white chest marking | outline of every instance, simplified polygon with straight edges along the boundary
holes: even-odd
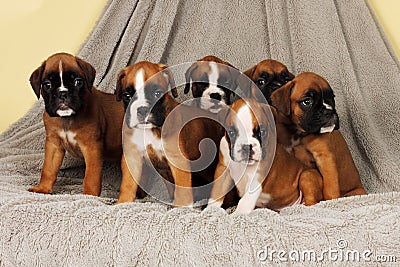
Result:
[[[63,83],[63,79],[62,75],[63,71],[62,65],[62,61],[60,60],[59,64],[59,68],[60,78],[61,84],[59,88],[59,91],[62,92],[68,92],[68,88],[65,87]]]
[[[137,146],[139,151],[141,151],[145,156],[146,154],[146,147],[150,144],[155,151],[156,151],[157,155],[160,159],[164,156],[164,152],[163,145],[161,139],[152,132],[151,129],[136,129],[134,133],[130,138],[130,142],[131,142]]]
[[[292,136],[290,142],[291,142],[289,147],[285,147],[285,150],[290,154],[294,153],[293,152],[293,148],[299,145],[300,143],[300,138],[295,138],[295,136]]]
[[[59,133],[60,138],[65,142],[75,146],[76,145],[77,145],[76,135],[77,134],[71,131],[67,131],[61,130]]]

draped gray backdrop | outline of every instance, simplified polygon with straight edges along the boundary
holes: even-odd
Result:
[[[45,132],[42,121],[43,101],[39,100],[29,112],[0,136],[0,266],[33,265],[105,266],[144,265],[224,265],[251,266],[266,263],[280,263],[278,259],[261,262],[256,254],[266,246],[275,250],[315,250],[317,254],[325,249],[372,251],[374,255],[396,255],[399,261],[400,233],[398,223],[400,219],[400,152],[400,64],[365,0],[258,0],[254,1],[222,0],[189,1],[181,0],[159,1],[109,0],[97,25],[82,46],[78,55],[91,63],[97,69],[96,86],[103,91],[114,92],[117,73],[124,67],[143,59],[172,65],[195,60],[210,54],[220,57],[244,71],[265,58],[272,58],[283,62],[295,74],[305,71],[314,71],[327,79],[335,92],[337,106],[341,121],[341,131],[347,140],[364,185],[370,195],[323,202],[313,207],[298,206],[286,208],[279,214],[265,209],[256,211],[249,216],[232,216],[219,209],[196,210],[182,208],[176,209],[148,200],[113,206],[119,190],[120,172],[117,165],[105,164],[103,192],[100,198],[81,195],[84,170],[83,162],[68,156],[64,162],[52,195],[33,194],[25,191],[32,185],[38,182],[43,161]],[[338,247],[339,240],[347,241],[346,248]],[[326,259],[321,264],[335,263]],[[295,265],[305,263],[288,261]]]

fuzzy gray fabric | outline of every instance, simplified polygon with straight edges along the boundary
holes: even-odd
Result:
[[[143,60],[165,63],[172,65],[195,60],[209,54],[219,56],[242,70],[246,70],[264,58],[274,58],[286,64],[292,72],[313,71],[327,78],[335,92],[337,107],[341,121],[341,131],[347,140],[364,185],[370,195],[323,202],[311,207],[298,206],[285,208],[280,214],[266,209],[254,211],[250,216],[233,216],[220,209],[199,210],[182,208],[174,209],[150,199],[119,205],[113,205],[118,195],[120,180],[120,171],[117,165],[105,164],[103,190],[100,198],[81,195],[84,171],[83,162],[69,156],[65,159],[54,188],[54,195],[43,195],[26,192],[28,188],[38,182],[43,161],[45,133],[42,120],[43,101],[39,100],[28,113],[0,136],[0,266],[153,266],[157,265],[168,266],[249,266],[280,263],[287,258],[285,264],[360,265],[356,261],[325,258],[319,262],[312,260],[296,261],[288,258],[288,252],[311,250],[320,255],[324,250],[335,249],[342,253],[355,250],[361,252],[371,250],[370,258],[375,265],[379,255],[396,256],[400,262],[400,192],[399,174],[400,170],[400,93],[400,65],[366,2],[362,0],[314,0],[198,1],[192,0],[161,1],[109,0],[94,30],[83,45],[78,55],[91,63],[97,70],[96,84],[102,91],[113,92],[118,72],[128,64]],[[287,252],[286,256],[268,258],[270,250]]]

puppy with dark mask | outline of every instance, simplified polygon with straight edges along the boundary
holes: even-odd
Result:
[[[327,200],[345,196],[366,194],[361,182],[360,177],[345,140],[339,131],[339,118],[335,108],[334,94],[332,89],[326,80],[317,74],[309,72],[305,72],[297,76],[285,85],[274,92],[271,96],[272,103],[280,112],[277,119],[278,142],[284,145],[287,150],[292,153],[307,166],[317,168],[320,172],[323,178],[323,195]]]
[[[60,53],[51,56],[38,68],[33,72],[30,78],[31,85],[37,97],[43,96],[45,107],[43,118],[46,132],[45,155],[40,182],[38,186],[31,187],[29,191],[41,193],[51,193],[66,151],[73,156],[84,159],[86,167],[83,183],[83,193],[97,196],[101,194],[102,164],[104,159],[115,160],[120,160],[122,153],[121,132],[124,114],[123,107],[116,102],[114,94],[107,94],[96,89],[93,85],[95,77],[95,69],[87,62],[70,54]]]
[[[248,97],[252,97],[258,99],[260,98],[260,92],[269,104],[271,101],[271,94],[276,90],[290,81],[295,77],[288,69],[285,65],[278,61],[270,59],[267,59],[260,62],[251,68],[245,71],[244,74],[252,80],[257,86],[259,90],[253,90],[257,87],[251,87],[252,89],[249,93]]]
[[[285,207],[297,204],[313,205],[322,200],[322,178],[316,169],[306,167],[291,154],[286,151],[280,143],[275,146],[275,132],[273,128],[274,120],[273,114],[277,112],[265,104],[259,103],[253,99],[239,99],[232,104],[229,109],[224,109],[219,115],[226,128],[225,134],[220,143],[219,162],[215,174],[215,180],[208,206],[220,206],[232,180],[234,181],[241,198],[236,209],[235,213],[248,214],[256,207],[269,208],[278,211]]]
[[[236,78],[240,73],[236,68],[229,63],[215,56],[206,56],[192,64],[190,68],[185,72],[186,83],[184,91],[186,95],[191,89],[192,95],[195,99],[194,102],[196,106],[202,109],[207,110],[213,113],[217,113],[221,110],[223,106],[231,104],[233,93],[237,86]]]
[[[118,76],[115,94],[118,100],[123,100],[126,107],[125,123],[123,127],[124,153],[122,160],[122,179],[118,203],[134,201],[139,186],[150,187],[152,183],[148,174],[150,168],[154,175],[155,170],[164,181],[170,197],[173,201],[174,206],[192,206],[196,200],[208,199],[211,189],[211,185],[217,162],[217,154],[213,155],[209,153],[210,149],[200,142],[206,139],[213,141],[217,147],[224,132],[222,126],[212,119],[215,115],[199,108],[179,104],[173,97],[177,96],[173,75],[166,65],[143,61],[123,69]],[[209,163],[202,168],[198,166],[205,157]],[[204,189],[196,190],[197,186],[210,185]]]

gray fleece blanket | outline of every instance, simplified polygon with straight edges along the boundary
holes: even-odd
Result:
[[[182,0],[160,1],[110,0],[92,33],[84,43],[78,55],[91,63],[97,69],[96,86],[103,91],[113,92],[118,72],[127,65],[142,60],[147,60],[172,65],[195,60],[211,53],[222,58],[244,71],[265,58],[276,59],[286,64],[292,72],[313,71],[327,78],[335,92],[337,107],[341,121],[341,130],[347,141],[369,195],[322,202],[312,207],[296,206],[285,208],[279,213],[264,209],[255,210],[250,216],[234,216],[223,210],[209,208],[203,211],[186,208],[174,209],[150,199],[114,206],[120,185],[120,172],[119,167],[110,163],[105,164],[102,197],[82,196],[83,162],[69,156],[65,159],[52,195],[30,194],[27,189],[38,182],[43,161],[45,133],[42,120],[43,101],[39,100],[29,112],[0,136],[0,266],[242,266],[282,264],[287,265],[327,265],[394,264],[400,261],[400,180],[400,108],[400,65],[365,0],[264,0],[250,1],[212,0],[198,1]]]

